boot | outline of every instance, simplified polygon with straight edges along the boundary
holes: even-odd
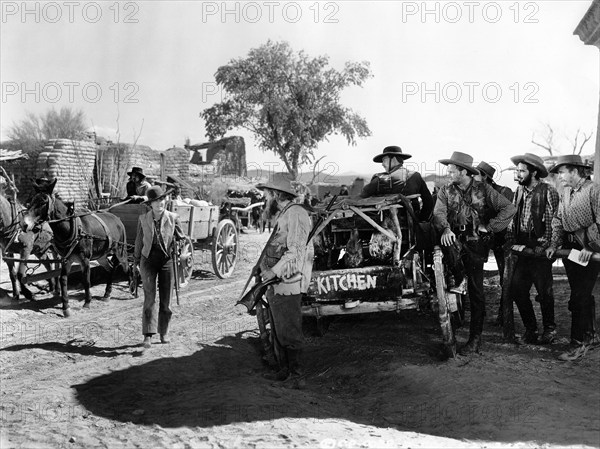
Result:
[[[275,372],[270,372],[263,374],[263,377],[268,380],[277,381],[286,381],[290,376],[290,372],[288,367],[284,367]]]
[[[297,389],[301,389],[305,387],[306,383],[304,379],[305,373],[301,365],[300,360],[302,351],[298,349],[288,349],[287,351],[289,372],[290,376],[286,381],[286,383],[290,383],[290,387]]]
[[[520,345],[529,344],[538,344],[538,335],[537,330],[533,329],[527,329],[523,335],[515,340],[516,344]]]
[[[464,356],[466,355],[470,355],[474,353],[479,353],[480,348],[481,344],[481,335],[475,335],[470,337],[467,343],[459,350],[459,354]]]
[[[142,345],[145,348],[149,348],[151,347],[151,343],[152,337],[151,335],[146,335],[144,338]]]

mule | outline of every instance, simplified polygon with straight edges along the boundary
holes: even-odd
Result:
[[[54,234],[54,245],[62,261],[61,265],[60,282],[63,313],[65,317],[70,317],[68,289],[68,278],[73,262],[78,261],[82,268],[84,292],[84,308],[89,308],[91,300],[90,289],[90,264],[91,260],[97,260],[109,273],[104,294],[101,301],[109,301],[112,291],[112,282],[120,266],[128,274],[126,230],[123,223],[118,217],[108,212],[101,211],[78,214],[72,214],[65,203],[53,193],[57,179],[45,187],[36,186],[37,193],[33,198],[24,221],[30,227],[39,222],[48,222]]]
[[[28,260],[32,254],[36,256],[49,272],[53,269],[52,263],[43,261],[47,257],[54,258],[54,252],[51,246],[53,235],[50,227],[47,223],[35,230],[23,232],[25,207],[16,200],[11,200],[0,194],[0,248],[3,255],[10,254],[18,254],[20,260]],[[7,265],[12,286],[13,300],[19,301],[22,295],[29,300],[33,300],[33,295],[24,282],[27,265],[21,262],[17,264],[13,261],[4,259]],[[49,279],[49,291],[58,293],[58,282],[54,279]]]

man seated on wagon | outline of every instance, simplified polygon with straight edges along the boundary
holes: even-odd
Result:
[[[400,147],[396,146],[389,146],[383,149],[383,153],[379,154],[373,158],[374,162],[382,163],[385,172],[375,174],[369,183],[363,189],[360,195],[363,198],[379,195],[400,193],[406,196],[420,193],[422,206],[417,197],[411,201],[412,206],[420,221],[428,221],[433,210],[433,200],[430,192],[425,182],[418,171],[410,171],[403,167],[403,161],[413,156],[403,153]]]
[[[140,203],[147,200],[146,192],[151,186],[149,182],[147,182],[146,177],[141,167],[133,167],[131,171],[127,173],[130,177],[130,179],[127,183],[126,187],[127,195],[126,199],[130,199],[130,203]]]

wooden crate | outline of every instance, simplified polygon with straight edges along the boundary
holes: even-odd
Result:
[[[172,205],[172,211],[178,214],[184,231],[193,240],[203,240],[212,236],[213,231],[216,227],[219,219],[219,206],[212,206]]]

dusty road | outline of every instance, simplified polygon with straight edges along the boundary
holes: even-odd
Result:
[[[234,303],[257,256],[255,248],[268,237],[251,231],[240,238],[244,246],[234,278],[220,281],[212,274],[206,253],[196,255],[204,260],[174,311],[172,343],[141,351],[141,299],[131,299],[124,282],[116,285],[114,299],[107,303],[93,301],[90,310],[82,309],[82,291],[72,286],[72,319],[62,319],[60,304],[48,294],[39,294],[35,302],[24,301],[17,304],[4,297],[0,303],[1,416],[0,447],[130,448],[169,447],[193,448],[208,447],[516,447],[585,446],[600,447],[600,349],[573,363],[558,362],[555,357],[567,346],[570,320],[566,305],[568,291],[565,279],[555,282],[560,341],[550,347],[534,346],[517,347],[502,342],[501,331],[490,324],[498,301],[497,276],[487,279],[488,316],[484,332],[484,354],[456,361],[439,360],[440,334],[432,316],[426,313],[383,314],[335,320],[324,338],[310,337],[305,355],[309,374],[305,390],[286,389],[261,377],[265,370],[260,360],[256,321]],[[3,266],[1,288],[10,289]],[[99,297],[105,286],[99,285],[92,290]],[[462,328],[458,337],[464,342],[468,331]],[[516,311],[517,332],[523,331]],[[596,285],[596,298],[600,298],[600,285]]]

